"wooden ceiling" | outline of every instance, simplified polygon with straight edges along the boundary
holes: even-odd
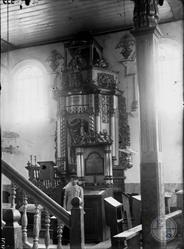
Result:
[[[16,2],[13,4],[5,5],[1,0],[1,39],[2,37],[1,46],[2,52],[12,49],[50,43],[65,40],[78,32],[85,31],[89,31],[93,34],[96,35],[108,32],[117,31],[131,28],[133,24],[133,15],[134,3],[130,0],[38,0],[38,4],[27,6],[23,5],[23,10],[20,9],[20,5]],[[160,17],[160,23],[169,22],[175,20],[179,20],[183,18],[182,5],[182,0],[165,0],[164,5],[159,7]]]

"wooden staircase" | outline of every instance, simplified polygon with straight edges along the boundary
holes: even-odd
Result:
[[[3,219],[6,223],[3,228],[3,235],[5,238],[5,245],[1,245],[1,248],[18,249],[30,249],[28,248],[37,249],[46,248],[69,249],[67,248],[76,249],[84,249],[84,223],[83,225],[84,214],[83,210],[81,206],[81,200],[77,197],[72,200],[73,207],[70,213],[66,210],[41,190],[32,183],[26,179],[21,175],[12,167],[2,160],[1,165],[2,173],[12,181],[11,190],[11,202],[9,207],[3,207]],[[34,218],[33,221],[33,233],[32,242],[28,236],[28,206],[29,208],[28,199],[29,195],[33,201],[34,199],[34,207],[32,210]],[[52,240],[50,236],[51,218],[53,216],[55,216],[57,220],[57,245],[51,244]],[[67,226],[70,230],[71,237],[69,246],[63,246],[62,244],[63,226]],[[18,211],[16,208],[16,186],[19,186],[22,190],[22,202],[21,207]],[[44,238],[40,239],[41,221],[41,216],[45,216],[43,220],[45,233]]]

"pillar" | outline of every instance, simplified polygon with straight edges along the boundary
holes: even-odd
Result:
[[[84,183],[84,162],[83,149],[81,148],[76,148],[76,154],[77,170],[77,175],[79,178],[79,180],[82,186]]]
[[[142,221],[143,231],[143,249],[157,249],[166,248],[165,210],[164,195],[164,183],[162,177],[161,148],[160,144],[161,142],[159,134],[156,93],[158,80],[157,77],[156,67],[157,49],[158,40],[160,33],[157,26],[158,16],[158,0],[150,1],[148,0],[144,1],[134,0],[135,5],[134,14],[134,24],[135,28],[133,32],[132,32],[136,39],[136,48],[138,81],[139,87],[140,109],[140,135],[141,161],[140,165],[141,175]]]
[[[118,166],[119,164],[119,120],[118,105],[118,96],[114,96],[115,113],[115,143],[114,141],[115,145],[115,150],[116,156],[115,154],[116,160],[113,164]]]
[[[111,185],[113,183],[112,176],[113,178],[112,165],[112,158],[111,149],[109,145],[108,146],[107,145],[105,149],[104,162],[104,169],[105,181],[107,185]]]
[[[116,145],[116,121],[115,116],[116,108],[115,103],[116,99],[114,98],[117,96],[113,96],[112,99],[111,115],[111,126],[110,124],[111,130],[111,137],[113,141],[112,146],[112,156],[113,160],[116,160],[116,148],[117,150]]]
[[[96,130],[98,134],[101,130],[101,123],[100,114],[99,112],[96,116]]]
[[[101,130],[101,121],[100,108],[100,104],[101,106],[100,101],[100,97],[99,95],[95,95],[95,101],[94,99],[95,104],[94,102],[95,110],[95,123],[96,131],[98,134]]]
[[[81,169],[81,153],[80,148],[77,148],[76,151],[76,155],[77,169],[77,175],[80,179],[81,175],[82,177],[81,172],[82,174]]]

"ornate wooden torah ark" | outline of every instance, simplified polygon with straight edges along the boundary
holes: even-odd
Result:
[[[129,143],[129,129],[125,103],[125,99],[122,92],[118,88],[118,73],[108,70],[108,65],[105,61],[102,54],[102,48],[90,35],[81,35],[74,40],[64,43],[64,49],[65,53],[64,60],[64,66],[61,73],[62,77],[61,82],[56,86],[55,95],[57,102],[57,118],[56,141],[56,166],[48,166],[53,168],[56,176],[60,178],[60,182],[64,184],[65,179],[76,173],[79,178],[80,184],[84,187],[85,217],[85,236],[87,241],[101,241],[109,238],[109,230],[106,225],[104,206],[104,198],[113,195],[121,198],[121,194],[124,190],[124,170],[130,166],[129,158],[126,153],[120,152],[120,150],[125,150]],[[43,168],[43,163],[39,166]]]

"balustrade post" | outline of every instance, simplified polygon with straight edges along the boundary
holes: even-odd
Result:
[[[57,249],[62,249],[63,247],[62,248],[62,243],[63,229],[64,225],[59,219],[58,221],[57,232],[57,236],[58,240]]]
[[[19,211],[15,208],[16,204],[15,205],[16,191],[16,187],[14,183],[12,183],[11,190],[11,207],[3,210],[3,220],[5,221],[5,225],[3,229],[4,236],[6,244],[6,248],[11,249],[21,249],[23,248],[22,243],[22,230],[20,225],[19,224],[20,218],[21,220],[21,215]]]
[[[10,198],[11,208],[15,209],[16,203],[15,205],[16,193],[16,186],[12,181],[11,185],[11,189]]]
[[[38,249],[39,238],[41,218],[40,210],[39,205],[38,203],[35,203],[35,209],[34,220],[33,235],[33,247],[31,248],[35,249]]]
[[[45,229],[46,227],[45,236],[45,243],[46,249],[48,249],[50,244],[50,215],[47,209],[44,210],[45,216]]]
[[[70,237],[70,249],[84,249],[84,211],[81,204],[82,204],[81,198],[77,197],[76,197],[72,199],[71,203],[73,207],[72,206],[71,213],[71,220]]]
[[[27,229],[28,223],[27,208],[28,201],[26,200],[28,199],[26,193],[23,193],[23,201],[22,216],[21,222],[22,226],[22,237],[23,245],[25,246],[29,246],[30,248],[30,244],[27,239]]]

